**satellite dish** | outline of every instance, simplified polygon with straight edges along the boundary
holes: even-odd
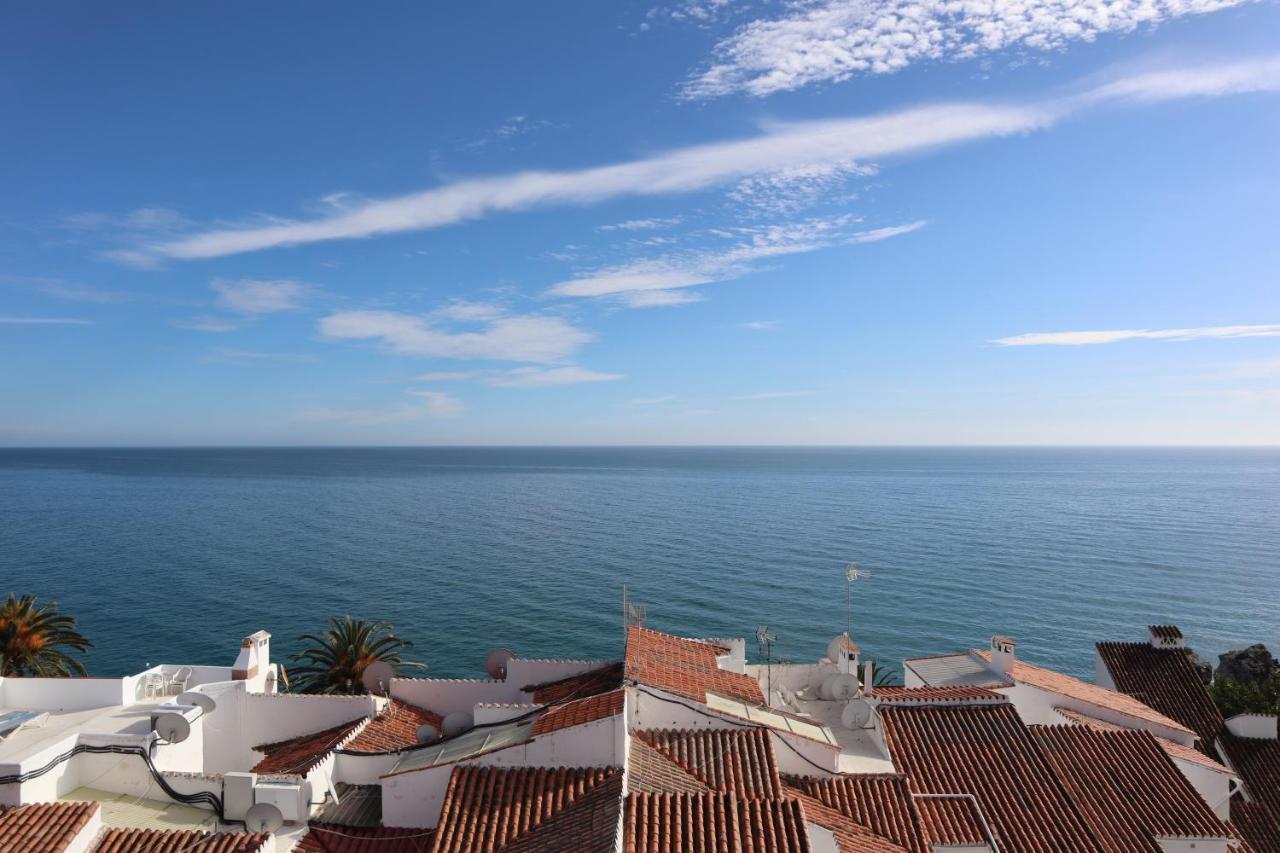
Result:
[[[175,700],[176,704],[199,707],[204,715],[211,714],[217,707],[214,699],[210,696],[206,694],[193,691],[181,693]]]
[[[155,732],[168,743],[174,744],[184,742],[190,735],[190,722],[180,713],[164,713],[157,717],[154,726]]]
[[[836,701],[846,701],[856,698],[859,693],[859,684],[855,676],[845,673],[835,673],[825,678],[819,694],[826,699]]]
[[[516,652],[506,648],[499,648],[490,652],[486,660],[486,671],[493,679],[502,680],[506,678],[508,662],[516,657]]]
[[[420,744],[431,744],[441,739],[441,732],[434,726],[429,723],[418,726],[416,733],[416,741]]]
[[[865,728],[871,717],[872,711],[871,706],[864,699],[854,699],[844,709],[841,716],[841,724],[848,729],[857,730]]]
[[[444,719],[442,724],[443,730],[444,737],[452,737],[469,730],[474,726],[473,716],[470,712],[464,711],[459,711],[448,714]]]
[[[273,833],[280,829],[283,824],[283,815],[278,807],[270,803],[263,802],[256,804],[247,810],[244,819],[247,830],[252,833]]]
[[[385,696],[389,691],[391,679],[395,676],[395,668],[387,662],[379,661],[369,665],[364,669],[361,680],[364,687],[369,693],[380,696]]]
[[[821,695],[822,685],[829,676],[837,671],[831,663],[827,662],[818,664],[810,673],[809,686],[811,696],[817,696]]]

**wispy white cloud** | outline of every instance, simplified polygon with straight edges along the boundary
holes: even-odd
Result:
[[[679,216],[667,218],[648,218],[627,220],[622,222],[598,226],[596,230],[601,232],[622,231],[634,232],[665,229],[677,226],[684,220]]]
[[[483,371],[433,371],[416,376],[414,379],[420,381],[432,382],[445,381],[460,381],[474,378],[483,374]]]
[[[847,214],[833,217],[818,217],[796,222],[732,229],[720,233],[737,239],[731,246],[671,254],[637,260],[584,273],[575,278],[552,284],[547,293],[559,296],[595,297],[623,295],[623,303],[633,307],[678,304],[692,300],[678,296],[680,289],[736,279],[757,269],[759,263],[771,258],[814,251],[841,243],[873,242],[917,230],[924,225],[924,221],[872,231],[853,231],[857,218]]]
[[[872,175],[877,171],[875,167],[857,164],[851,161],[822,162],[799,165],[748,177],[737,183],[728,194],[730,199],[744,206],[749,213],[774,216],[794,213],[820,202],[830,202],[833,193],[851,177]],[[853,201],[853,195],[846,195],[844,201]]]
[[[693,146],[638,160],[572,171],[518,173],[463,181],[399,197],[369,201],[351,209],[303,221],[276,220],[262,225],[211,230],[176,239],[152,242],[134,250],[135,254],[155,258],[187,259],[217,257],[275,247],[431,229],[498,213],[559,204],[583,206],[625,196],[653,196],[688,192],[737,182],[749,176],[913,154],[965,142],[1044,129],[1079,111],[1105,102],[1140,101],[1280,89],[1280,61],[1276,57],[1145,74],[1104,84],[1077,96],[1024,104],[953,103],[924,106],[867,117],[797,123],[772,127],[753,138]]]
[[[813,390],[792,390],[790,391],[776,391],[760,392],[738,395],[729,398],[732,400],[739,401],[752,401],[782,399],[799,397],[812,396],[819,393]]]
[[[311,286],[292,280],[259,280],[249,279],[231,280],[218,278],[211,283],[211,288],[218,294],[217,301],[221,307],[234,312],[247,315],[256,315],[296,310],[302,306],[305,298],[312,290]]]
[[[675,401],[677,397],[673,395],[663,395],[654,397],[640,398],[635,398],[628,400],[621,404],[626,407],[645,407],[658,405]]]
[[[449,417],[457,415],[463,412],[465,407],[462,401],[444,392],[425,390],[408,390],[408,394],[421,398],[424,402],[427,414],[433,417]]]
[[[992,340],[992,343],[1007,346],[1067,345],[1069,346],[1109,344],[1129,340],[1141,339],[1171,341],[1186,341],[1213,338],[1280,337],[1280,324],[1268,325],[1247,325],[1156,330],[1123,330],[1075,331],[1048,333],[1030,333]]]
[[[226,348],[216,348],[211,351],[203,358],[204,362],[233,365],[255,365],[265,363],[296,364],[310,363],[316,361],[315,356],[306,354],[282,352],[268,352]]]
[[[89,231],[162,232],[179,230],[190,225],[190,220],[178,211],[160,207],[145,207],[117,214],[98,212],[83,212],[66,215],[58,223],[64,230],[84,232]]]
[[[853,243],[866,243],[877,242],[916,231],[924,227],[928,224],[926,220],[918,220],[912,223],[896,226],[885,227],[858,232],[853,235],[851,239]]]
[[[414,356],[529,362],[556,362],[565,360],[579,348],[594,339],[593,335],[558,316],[543,314],[509,314],[497,309],[489,313],[472,303],[460,309],[456,303],[438,311],[425,314],[410,314],[391,311],[358,310],[337,312],[321,319],[318,327],[321,335],[332,340],[360,340],[376,342],[397,353]]]
[[[18,316],[0,316],[0,325],[90,325],[94,322],[86,319],[63,317]]]
[[[498,387],[519,388],[532,388],[614,381],[625,379],[624,375],[594,371],[571,365],[548,368],[524,367],[492,375],[484,380],[487,384]]]
[[[238,330],[246,326],[246,321],[242,319],[219,316],[202,315],[174,321],[173,325],[182,328],[211,333],[225,333]]]
[[[66,281],[58,278],[0,275],[0,285],[18,288],[59,300],[99,304],[112,304],[126,302],[135,298],[135,294],[126,291],[108,290]]]
[[[444,418],[456,416],[465,411],[464,403],[451,395],[436,391],[410,390],[405,393],[420,399],[420,403],[367,408],[315,408],[296,413],[293,417],[297,421],[324,423],[339,423],[350,426],[375,426],[433,418]]]
[[[1013,47],[1041,50],[1058,49],[1073,41],[1091,41],[1105,33],[1127,32],[1189,14],[1203,14],[1238,5],[1248,0],[996,0],[988,3],[956,3],[949,0],[808,0],[784,5],[783,15],[749,22],[715,45],[712,60],[687,80],[681,91],[685,98],[700,99],[737,93],[764,96],[817,83],[839,82],[855,76],[892,73],[918,62],[933,60],[964,60]]]
[[[779,325],[779,321],[773,320],[765,320],[763,321],[752,321],[741,323],[739,327],[750,330],[763,331],[768,331],[776,329]]]
[[[618,298],[623,305],[632,308],[660,308],[691,304],[704,301],[703,295],[699,293],[685,289],[659,289],[655,290],[639,290],[618,294]]]

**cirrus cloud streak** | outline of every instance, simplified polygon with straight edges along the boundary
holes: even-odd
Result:
[[[1280,337],[1280,324],[1265,324],[1154,330],[1111,330],[1075,331],[1048,333],[1031,333],[996,339],[991,342],[1004,346],[1032,346],[1051,345],[1066,346],[1099,345],[1139,339],[1173,341],[1185,341],[1214,338]]]

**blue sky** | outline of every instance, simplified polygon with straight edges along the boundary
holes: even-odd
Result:
[[[800,2],[682,1],[673,3],[385,4],[375,12],[331,4],[46,4],[9,15],[0,42],[0,444],[1274,444],[1280,442],[1280,7],[1232,0],[1027,0],[964,4],[922,0],[808,0]]]

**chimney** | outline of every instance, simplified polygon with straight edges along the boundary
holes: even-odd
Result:
[[[1148,637],[1150,645],[1157,649],[1180,649],[1185,648],[1185,640],[1179,628],[1174,625],[1154,625],[1148,627]]]
[[[238,656],[233,666],[232,680],[245,680],[254,679],[261,672],[265,672],[269,664],[269,642],[271,635],[265,631],[259,631],[242,640]]]
[[[990,647],[992,668],[999,673],[1008,677],[1012,672],[1015,660],[1016,643],[1013,639],[999,635],[991,637]]]

